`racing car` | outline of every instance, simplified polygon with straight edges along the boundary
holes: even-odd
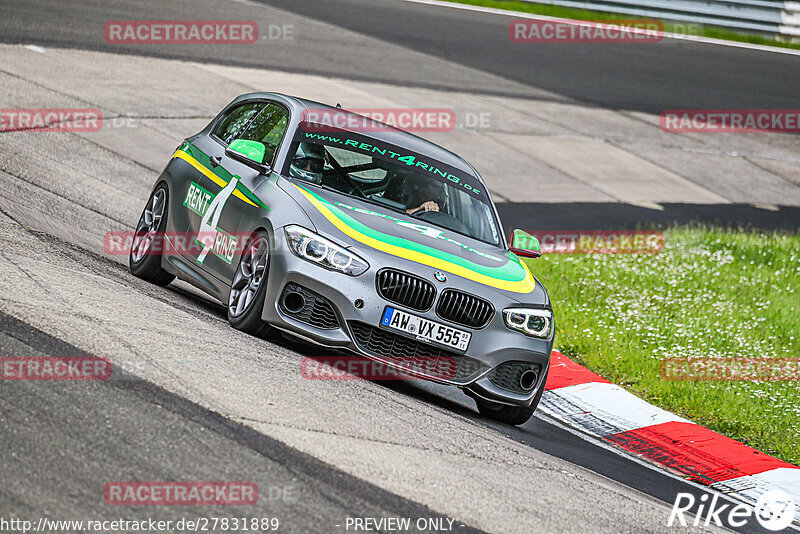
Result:
[[[420,378],[458,387],[474,399],[481,414],[509,424],[520,425],[532,417],[544,390],[554,338],[554,317],[548,293],[520,258],[540,256],[538,240],[521,230],[513,231],[509,245],[487,187],[476,169],[459,156],[420,137],[336,107],[277,93],[252,93],[237,97],[200,132],[182,141],[156,182],[133,234],[129,265],[133,275],[162,286],[179,277],[225,304],[231,327],[267,339],[284,332],[324,346],[345,350]]]

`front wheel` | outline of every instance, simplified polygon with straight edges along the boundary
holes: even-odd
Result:
[[[476,402],[479,412],[482,415],[501,422],[513,425],[521,425],[528,421],[534,414],[541,400],[544,391],[547,378],[547,373],[546,373],[539,391],[534,398],[530,406],[513,406],[488,403],[476,398]]]
[[[276,329],[263,321],[261,317],[265,299],[270,253],[268,233],[259,231],[248,238],[243,250],[239,264],[232,280],[228,305],[228,321],[234,328],[258,337],[267,338],[273,337],[277,333]]]
[[[168,191],[165,184],[161,183],[153,191],[142,213],[134,234],[129,259],[129,269],[133,275],[160,286],[166,286],[174,280],[175,276],[164,270],[161,266],[161,258],[165,241],[164,232],[167,224],[168,206]]]

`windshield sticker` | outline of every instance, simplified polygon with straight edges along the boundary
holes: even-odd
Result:
[[[407,153],[406,154],[395,152],[387,148],[382,148],[376,145],[353,139],[345,139],[338,137],[316,134],[298,130],[298,134],[302,134],[301,139],[308,140],[318,143],[333,143],[345,147],[349,147],[370,155],[378,155],[387,160],[402,163],[410,167],[424,171],[429,175],[441,181],[447,180],[452,184],[476,196],[481,197],[482,193],[481,189],[449,171],[441,168],[440,163],[436,163],[431,160],[425,160],[418,155]]]
[[[475,249],[467,245],[443,235],[442,231],[428,226],[403,220],[383,213],[377,212],[363,208],[355,207],[339,202],[333,202],[336,206],[350,210],[362,214],[378,217],[392,221],[399,225],[409,229],[415,230],[428,237],[441,240],[457,246],[488,259],[502,263],[506,260]]]

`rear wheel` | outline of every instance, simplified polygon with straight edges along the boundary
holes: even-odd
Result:
[[[239,264],[232,280],[228,305],[228,320],[232,327],[258,337],[267,338],[273,337],[277,333],[276,329],[263,321],[261,315],[264,305],[266,291],[270,251],[268,234],[263,231],[258,231],[247,239]]]
[[[160,286],[166,286],[174,280],[175,276],[164,270],[161,266],[161,258],[165,242],[164,233],[167,224],[168,206],[168,191],[166,185],[161,183],[153,191],[144,209],[136,228],[133,239],[129,259],[129,269],[133,275]]]
[[[477,398],[475,399],[479,412],[486,417],[505,423],[513,425],[521,425],[528,421],[534,414],[541,400],[544,391],[547,378],[547,372],[542,382],[542,386],[532,401],[531,406],[519,406],[501,405],[487,402]]]

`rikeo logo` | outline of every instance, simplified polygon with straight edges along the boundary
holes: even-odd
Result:
[[[795,519],[796,506],[793,500],[785,491],[775,489],[767,491],[760,496],[754,507],[743,503],[735,505],[728,503],[719,503],[720,494],[715,494],[711,498],[708,493],[701,496],[698,503],[694,495],[687,493],[678,493],[667,523],[668,527],[677,526],[686,527],[690,524],[695,527],[702,526],[708,527],[712,524],[719,527],[739,528],[744,526],[754,517],[763,528],[775,532],[783,530],[789,527]],[[696,503],[700,505],[694,515],[694,520],[689,523],[686,516]]]

